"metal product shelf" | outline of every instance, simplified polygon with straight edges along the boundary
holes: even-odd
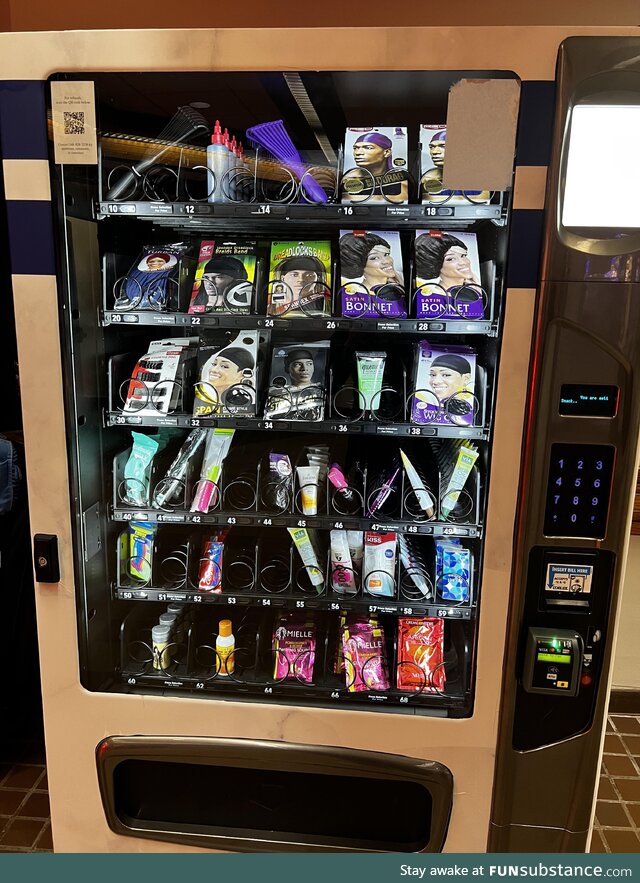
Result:
[[[330,596],[323,595],[316,597],[301,595],[282,597],[268,593],[237,594],[193,591],[153,587],[129,588],[113,586],[113,595],[117,600],[168,603],[191,603],[199,605],[216,605],[220,607],[268,608],[278,610],[351,611],[363,613],[376,613],[397,616],[426,616],[457,620],[469,620],[475,617],[476,607],[468,603],[463,606],[449,605],[445,602],[437,603],[416,603],[409,601],[382,598],[376,603],[373,597],[365,598],[361,597],[349,598],[334,594]]]
[[[116,411],[104,411],[105,426],[175,427],[183,428],[202,427],[213,427],[252,430],[297,432],[313,434],[319,433],[336,434],[340,433],[403,437],[461,438],[483,440],[489,439],[489,427],[459,427],[451,425],[421,425],[406,423],[385,424],[380,422],[337,422],[333,419],[314,422],[306,421],[263,420],[258,418],[204,417],[194,418],[185,414],[149,415],[142,416]]]
[[[174,202],[122,201],[118,202],[99,202],[96,207],[96,216],[98,220],[108,217],[135,217],[143,219],[162,220],[169,219],[172,224],[200,226],[219,220],[232,227],[234,221],[243,223],[249,220],[278,224],[284,221],[343,225],[346,221],[352,223],[368,222],[390,224],[411,224],[465,222],[469,223],[484,219],[501,220],[505,214],[501,204],[465,205],[342,205],[334,203],[325,205],[257,203],[219,204],[204,202]]]
[[[349,516],[342,517],[316,516],[301,516],[293,514],[271,515],[267,513],[225,512],[215,512],[204,514],[176,509],[169,511],[118,506],[111,511],[111,519],[118,522],[137,521],[164,524],[180,524],[197,525],[286,527],[297,528],[304,527],[316,529],[338,529],[372,531],[391,531],[405,533],[409,535],[422,535],[438,537],[446,536],[476,538],[482,536],[482,526],[477,524],[460,524],[442,521],[419,522],[404,520],[389,520],[383,523],[372,519]]]
[[[101,312],[101,326],[136,327],[140,326],[202,328],[236,328],[245,330],[266,329],[300,331],[328,331],[339,330],[386,333],[392,332],[413,333],[430,333],[454,335],[481,335],[496,337],[498,332],[498,323],[494,321],[436,320],[378,320],[374,318],[364,319],[299,317],[287,319],[256,315],[224,315],[210,314],[192,315],[176,312],[132,311],[107,311]]]

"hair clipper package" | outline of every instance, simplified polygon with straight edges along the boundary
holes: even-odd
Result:
[[[441,230],[417,230],[415,236],[414,248],[415,260],[416,288],[415,293],[416,313],[417,319],[479,320],[485,317],[485,298],[481,284],[480,262],[476,234],[464,232],[452,232]]]
[[[282,419],[314,422],[323,420],[325,404],[329,341],[316,341],[307,343],[282,346],[274,346],[268,390],[264,413],[265,420]]]
[[[399,232],[376,232],[357,230],[353,231],[340,231],[341,312],[343,316],[351,318],[372,317],[407,318],[407,312]]]
[[[443,125],[435,125],[421,124],[419,133],[420,149],[420,192],[422,203],[441,204],[486,204],[490,199],[491,194],[487,191],[473,190],[465,191],[444,189],[443,178],[446,151],[447,127]]]
[[[400,617],[398,621],[398,638],[397,689],[404,691],[440,693],[444,690],[446,678],[444,662],[444,621],[438,618],[420,617]]]
[[[459,426],[473,426],[478,407],[475,394],[476,354],[470,347],[434,344],[422,339],[416,346],[416,362],[414,376],[414,392],[412,400],[411,422],[422,424],[453,424]]]
[[[126,276],[116,284],[116,300],[114,305],[116,310],[145,310],[166,311],[172,308],[177,309],[181,272],[181,259],[189,250],[188,244],[182,243],[145,246]]]
[[[388,202],[398,204],[408,204],[408,152],[407,129],[402,126],[347,128],[345,135],[344,162],[341,189],[342,204],[366,202],[370,203]]]
[[[217,242],[206,240],[201,242],[199,256],[188,314],[210,313],[233,314],[249,314],[254,306],[257,259],[255,242]]]
[[[193,416],[223,415],[239,417],[248,416],[256,416],[257,394],[257,370],[259,355],[260,331],[240,331],[232,341],[222,347],[210,346],[201,346],[198,352],[198,382],[195,388]]]
[[[314,317],[331,315],[331,245],[329,241],[275,241],[271,247],[268,292],[267,315],[287,317]]]

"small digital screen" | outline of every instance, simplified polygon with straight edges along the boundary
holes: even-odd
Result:
[[[596,538],[605,538],[616,448],[610,445],[580,444],[557,444],[551,447],[544,521],[544,532],[545,536]]]
[[[612,385],[562,384],[561,389],[559,407],[559,413],[563,416],[612,418],[616,416],[619,393],[619,387]]]
[[[562,663],[569,664],[571,661],[571,657],[565,654],[537,653],[537,660],[541,662]]]

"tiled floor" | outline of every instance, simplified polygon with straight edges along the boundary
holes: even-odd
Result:
[[[640,853],[640,716],[630,715],[610,715],[608,721],[596,808],[596,816],[590,851],[594,853]]]
[[[609,715],[596,808],[596,816],[591,845],[591,853],[640,853],[640,715]],[[47,778],[44,753],[41,748],[31,747],[10,755],[11,759],[0,761],[0,852],[52,852]]]
[[[5,752],[7,759],[0,762],[0,852],[51,852],[52,848],[51,827],[50,829],[48,787],[44,751],[38,747],[23,747],[19,751]]]

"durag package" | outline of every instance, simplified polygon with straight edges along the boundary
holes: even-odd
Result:
[[[470,347],[434,344],[422,339],[416,346],[416,360],[414,376],[414,391],[412,402],[411,422],[422,424],[453,424],[459,426],[472,426],[479,405],[475,396],[476,352]]]
[[[466,232],[438,230],[416,230],[414,245],[416,286],[415,293],[416,315],[418,319],[477,320],[485,317],[485,298],[481,284],[480,262],[476,234]]]
[[[273,316],[296,317],[331,316],[331,245],[329,241],[276,241],[271,244],[267,311],[267,315]]]
[[[384,232],[357,230],[353,231],[341,230],[339,243],[341,286],[341,309],[343,317],[354,318],[373,317],[406,318],[407,314],[400,237],[399,232]]]
[[[447,129],[445,125],[437,125],[421,124],[419,136],[421,165],[421,173],[420,190],[422,203],[443,204],[486,204],[490,199],[490,193],[486,191],[473,190],[465,191],[443,189],[443,175],[446,151],[446,141]]]
[[[188,244],[182,243],[146,245],[126,276],[116,284],[116,298],[114,306],[116,310],[146,310],[165,311],[171,308],[177,309],[180,280],[181,259],[189,250]]]
[[[274,677],[276,681],[289,680],[295,680],[308,684],[313,683],[313,674],[315,658],[317,635],[317,629],[315,621],[310,616],[304,617],[299,613],[282,614],[276,621],[272,644],[275,658]]]
[[[398,204],[408,204],[408,148],[406,127],[383,126],[379,127],[347,128],[345,136],[344,161],[341,189],[342,204],[368,202],[388,202]]]
[[[195,358],[194,341],[188,338],[170,339],[151,342],[146,353],[137,362],[130,380],[123,410],[128,413],[134,413],[141,416],[166,414],[176,409],[181,398],[183,383],[183,372],[188,361]]]
[[[202,240],[188,314],[212,313],[231,314],[249,314],[254,306],[257,258],[255,242],[237,242]]]
[[[361,620],[345,624],[342,637],[345,675],[348,692],[381,691],[390,689],[384,632],[379,624]]]
[[[268,392],[264,413],[265,419],[276,419],[299,420],[309,422],[321,421],[324,417],[325,396],[329,341],[316,341],[307,343],[282,346],[274,346]]]
[[[444,621],[438,618],[420,617],[400,617],[398,621],[398,641],[397,688],[402,691],[439,693],[444,690],[446,677],[444,664]]]
[[[201,346],[198,352],[198,381],[196,385],[193,412],[194,416],[222,415],[235,417],[256,416],[257,394],[257,378],[259,362],[260,331],[240,331],[233,340],[223,346]]]

